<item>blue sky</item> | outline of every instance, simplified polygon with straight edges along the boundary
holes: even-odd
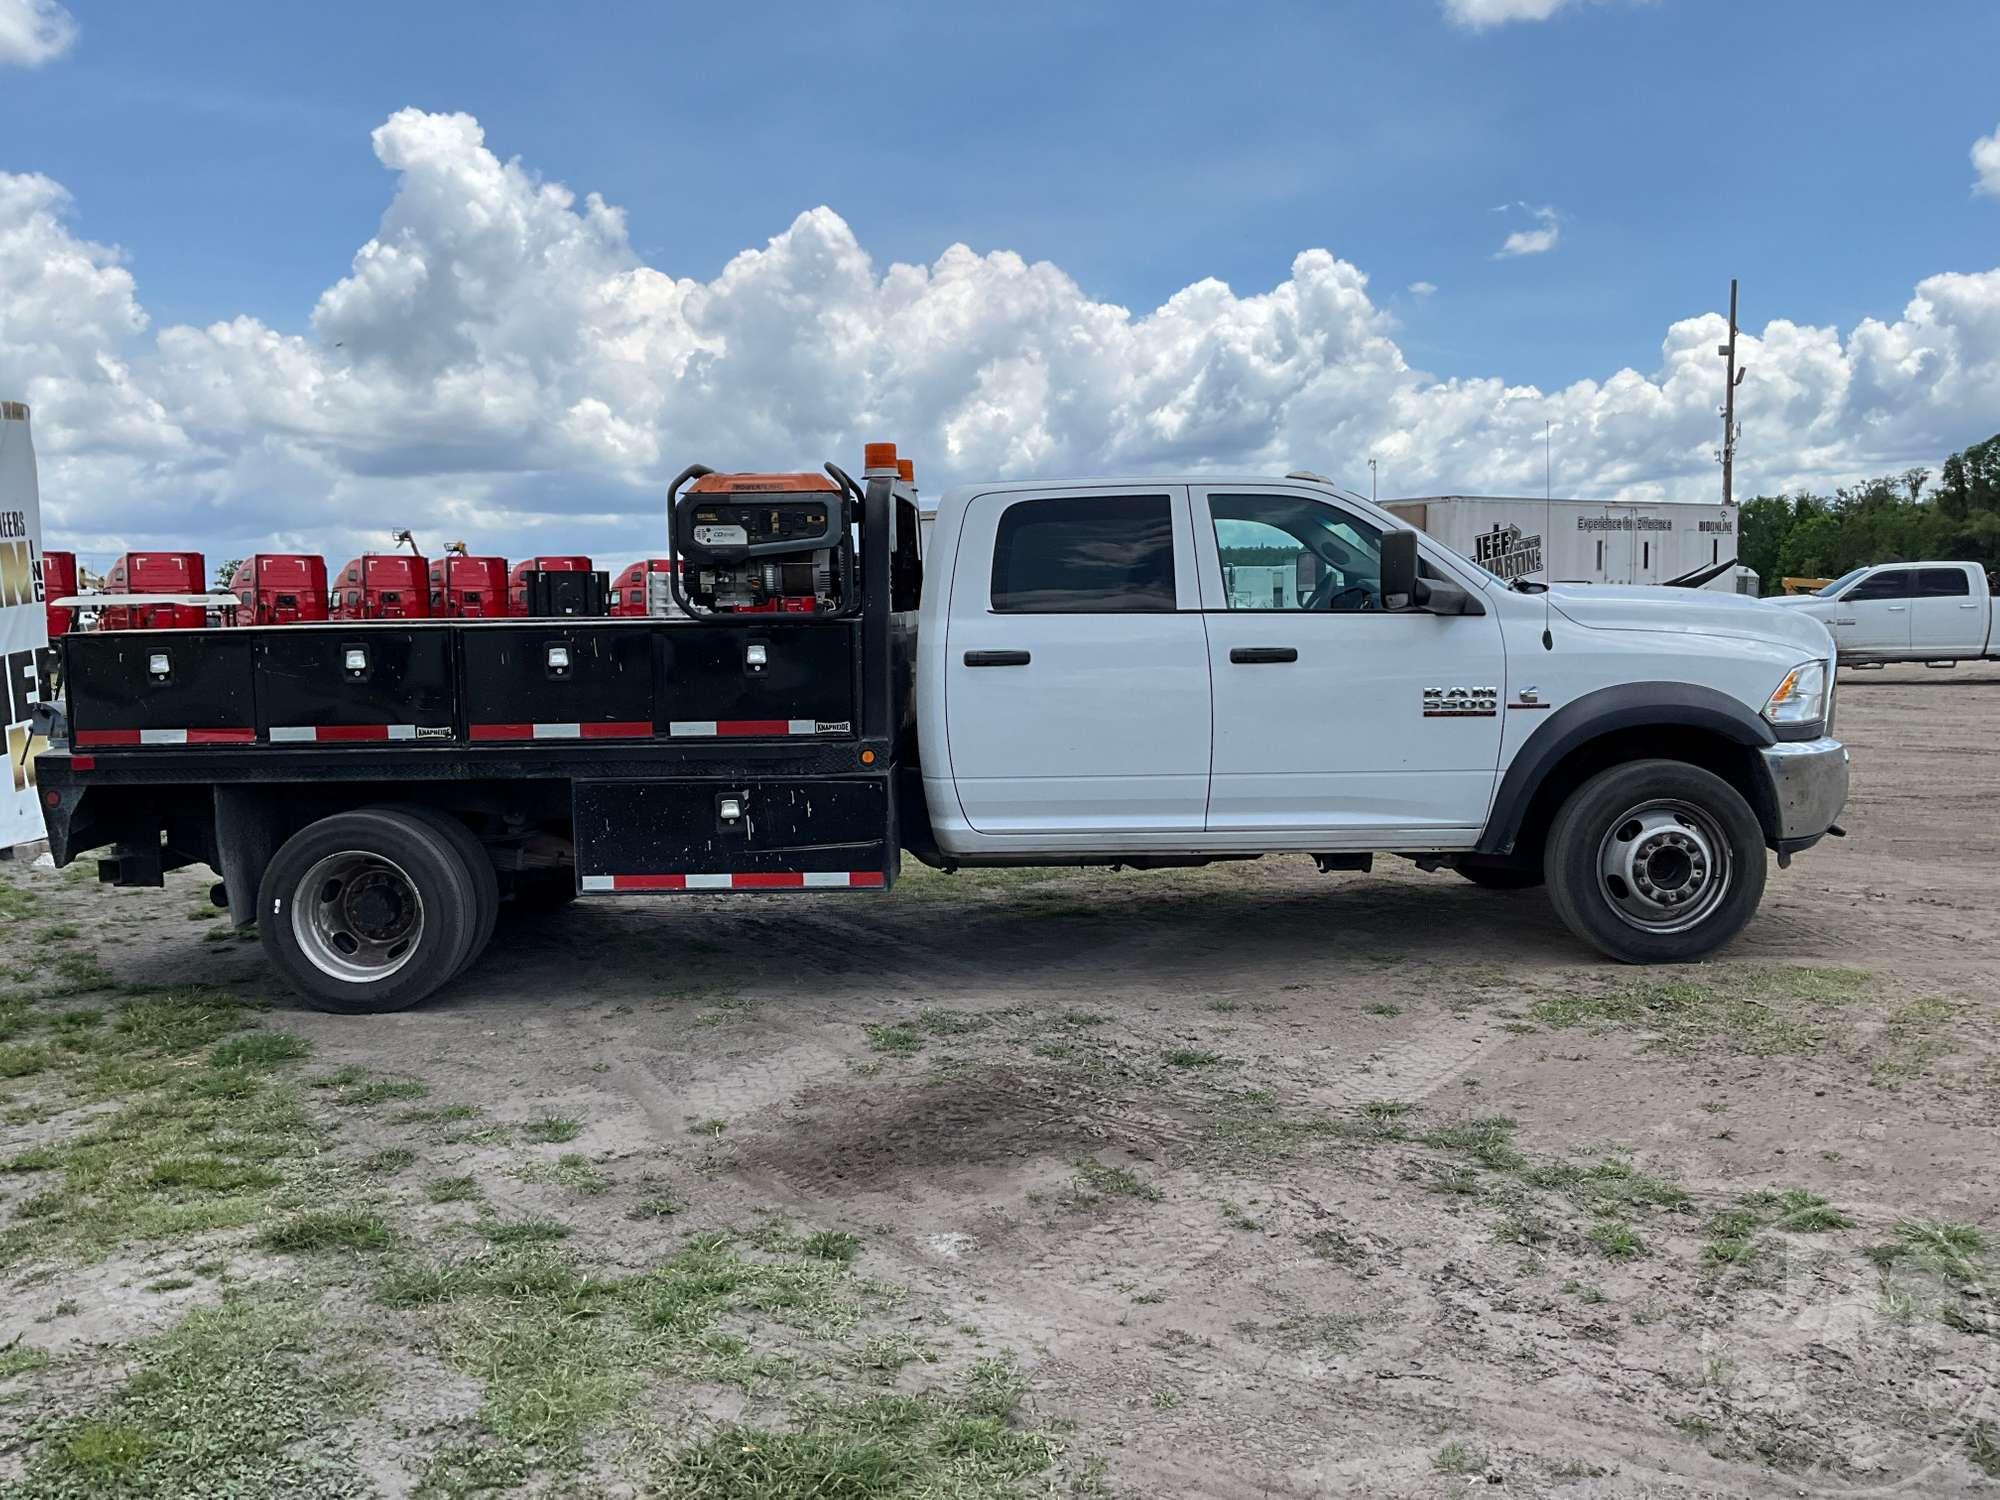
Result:
[[[397,476],[396,515],[436,494],[519,541],[553,507],[609,529],[687,457],[855,439],[890,412],[950,471],[1298,460],[1357,477],[1380,454],[1386,488],[1499,489],[1538,474],[1542,420],[1556,421],[1576,493],[1699,498],[1711,487],[1712,334],[1681,322],[1723,308],[1730,275],[1742,277],[1745,325],[1785,322],[1754,355],[1744,441],[1753,484],[1829,483],[1962,447],[1999,423],[2000,192],[1974,193],[1973,142],[2000,131],[1994,0],[1373,0],[1313,5],[899,5],[135,4],[0,0],[0,189],[16,173],[17,258],[0,282],[0,384],[42,386],[37,420],[60,515],[104,544],[154,529],[159,496],[193,494],[231,536],[288,536],[268,497],[273,485],[306,486],[322,511],[360,476]],[[632,397],[617,369],[658,308],[627,305],[574,349],[516,342],[507,307],[581,297],[630,265],[712,286],[735,255],[770,246],[756,313],[671,309],[669,346],[733,364],[756,401],[799,328],[871,327],[870,357],[844,367],[832,338],[741,432],[686,425],[704,407],[679,384]],[[507,263],[464,350],[430,370],[389,340],[338,343],[312,320],[318,301],[379,244],[463,291]],[[335,374],[389,402],[391,366],[404,396],[471,379],[496,426],[509,371],[535,367],[541,395],[593,431],[559,453],[525,453],[445,421],[385,444],[362,408],[326,409]],[[884,274],[895,261],[930,268],[957,241],[985,259],[954,296],[1003,310],[965,353],[898,372]],[[24,66],[4,65],[5,12],[74,15],[77,36]],[[46,269],[71,252],[92,262],[98,343],[67,335],[70,290]],[[477,120],[452,144],[370,141],[404,110]],[[1021,314],[1002,251],[1059,268],[1075,295],[1031,288]],[[1183,324],[1147,315],[1205,277],[1236,294]],[[515,243],[501,241],[544,182],[578,199]],[[506,201],[473,206],[482,174],[518,158]],[[258,414],[249,396],[297,375],[293,408]],[[623,212],[607,246],[586,221],[586,193]],[[923,325],[943,340],[967,337],[942,291]],[[411,312],[382,300],[353,315],[378,333]],[[169,331],[240,319],[238,346]],[[870,268],[860,282],[821,274],[851,251]],[[1110,373],[1133,385],[1081,422]],[[1539,233],[1542,253],[1498,255],[1509,235]],[[1317,246],[1338,263],[1297,276],[1293,258]],[[797,236],[799,214],[824,203],[839,217]],[[1105,331],[1105,303],[1130,310],[1130,326]],[[118,494],[148,495],[144,529]],[[1519,20],[1468,26],[1453,10]],[[700,390],[727,385],[697,361]],[[1092,359],[1061,368],[1080,337]]]
[[[1746,315],[1842,323],[1895,310],[1919,276],[1991,263],[2000,224],[1968,191],[1967,144],[2000,116],[1990,63],[2000,42],[2000,7],[1987,0],[1768,0],[1586,5],[1543,22],[1467,31],[1425,0],[1317,5],[714,5],[267,4],[109,5],[74,3],[84,42],[64,66],[6,78],[0,108],[10,165],[53,175],[85,204],[88,232],[126,248],[158,321],[204,321],[242,311],[292,330],[374,227],[385,191],[366,133],[402,105],[473,113],[498,151],[625,207],[636,248],[661,269],[704,278],[817,203],[841,212],[878,258],[928,261],[954,239],[1058,262],[1095,296],[1142,310],[1204,275],[1250,290],[1279,280],[1297,249],[1323,245],[1360,266],[1400,318],[1411,357],[1437,374],[1495,371],[1546,385],[1649,357],[1669,320],[1718,305],[1730,274],[1744,278]],[[1491,209],[1522,200],[1563,214],[1556,253],[1492,261],[1511,222]],[[1426,307],[1399,291],[1419,279],[1442,288]]]

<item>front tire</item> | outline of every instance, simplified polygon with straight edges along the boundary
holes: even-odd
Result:
[[[454,841],[425,819],[400,810],[368,809],[329,816],[304,828],[280,847],[266,870],[259,892],[259,932],[272,964],[314,1008],[341,1014],[383,1013],[413,1006],[453,977],[470,951],[480,915],[475,881]]]
[[[1740,792],[1712,772],[1678,761],[1646,760],[1613,767],[1592,778],[1563,804],[1551,827],[1543,865],[1555,911],[1572,932],[1611,957],[1627,963],[1681,963],[1701,959],[1735,937],[1758,909],[1767,875],[1762,826]]]

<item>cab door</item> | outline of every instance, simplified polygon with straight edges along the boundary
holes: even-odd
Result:
[[[1840,653],[1862,656],[1905,653],[1910,649],[1912,638],[1912,607],[1916,569],[1904,567],[1883,567],[1864,577],[1848,589],[1827,621]]]
[[[1484,823],[1494,789],[1506,679],[1501,630],[1496,614],[1445,616],[1381,609],[1380,525],[1308,488],[1196,486],[1193,497],[1213,691],[1213,758],[1206,826],[1212,832],[1292,830],[1364,835],[1373,830],[1472,830]]]
[[[1142,485],[999,492],[973,497],[964,516],[952,578],[945,655],[946,737],[955,792],[966,821],[975,831],[1009,836],[1197,832],[1204,826],[1210,755],[1209,667],[1185,486]]]
[[[1973,570],[1963,565],[1918,568],[1910,612],[1912,648],[1925,652],[1955,652],[1977,657],[1985,649],[1990,611],[1987,594],[1983,585],[1976,594],[1972,586]]]

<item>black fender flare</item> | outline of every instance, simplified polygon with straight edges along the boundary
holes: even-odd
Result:
[[[1511,853],[1530,805],[1551,771],[1575,750],[1609,733],[1655,727],[1695,730],[1710,733],[1746,749],[1760,749],[1776,743],[1778,737],[1768,722],[1739,701],[1711,687],[1680,682],[1663,681],[1620,684],[1592,691],[1552,711],[1515,754],[1502,779],[1476,850],[1481,855],[1503,856]]]

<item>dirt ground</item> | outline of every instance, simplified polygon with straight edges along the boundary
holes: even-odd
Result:
[[[208,878],[172,877],[165,892],[101,891],[62,872],[16,867],[7,961],[21,993],[64,952],[69,996],[23,1006],[0,1141],[0,1482],[37,1495],[229,1493],[1412,1495],[1942,1495],[2000,1489],[2000,1173],[1996,1173],[2000,667],[1842,673],[1839,732],[1855,752],[1847,833],[1772,875],[1761,915],[1715,964],[1642,972],[1602,963],[1560,928],[1541,893],[1499,894],[1389,860],[1370,874],[1321,876],[1302,858],[1176,874],[1047,873],[944,877],[910,867],[889,897],[594,899],[546,918],[508,920],[475,970],[414,1012],[350,1020],[304,1011],[271,980],[257,947],[200,918]],[[228,1097],[237,1115],[187,1117],[139,1163],[108,1166],[120,1067],[164,1099]],[[205,1374],[248,1351],[257,1386],[306,1392],[271,1412]],[[182,1004],[222,1017],[208,1030],[156,1033],[118,1008]],[[187,1155],[235,1164],[216,1211]],[[140,1049],[75,1053],[59,1044],[63,1027]]]

